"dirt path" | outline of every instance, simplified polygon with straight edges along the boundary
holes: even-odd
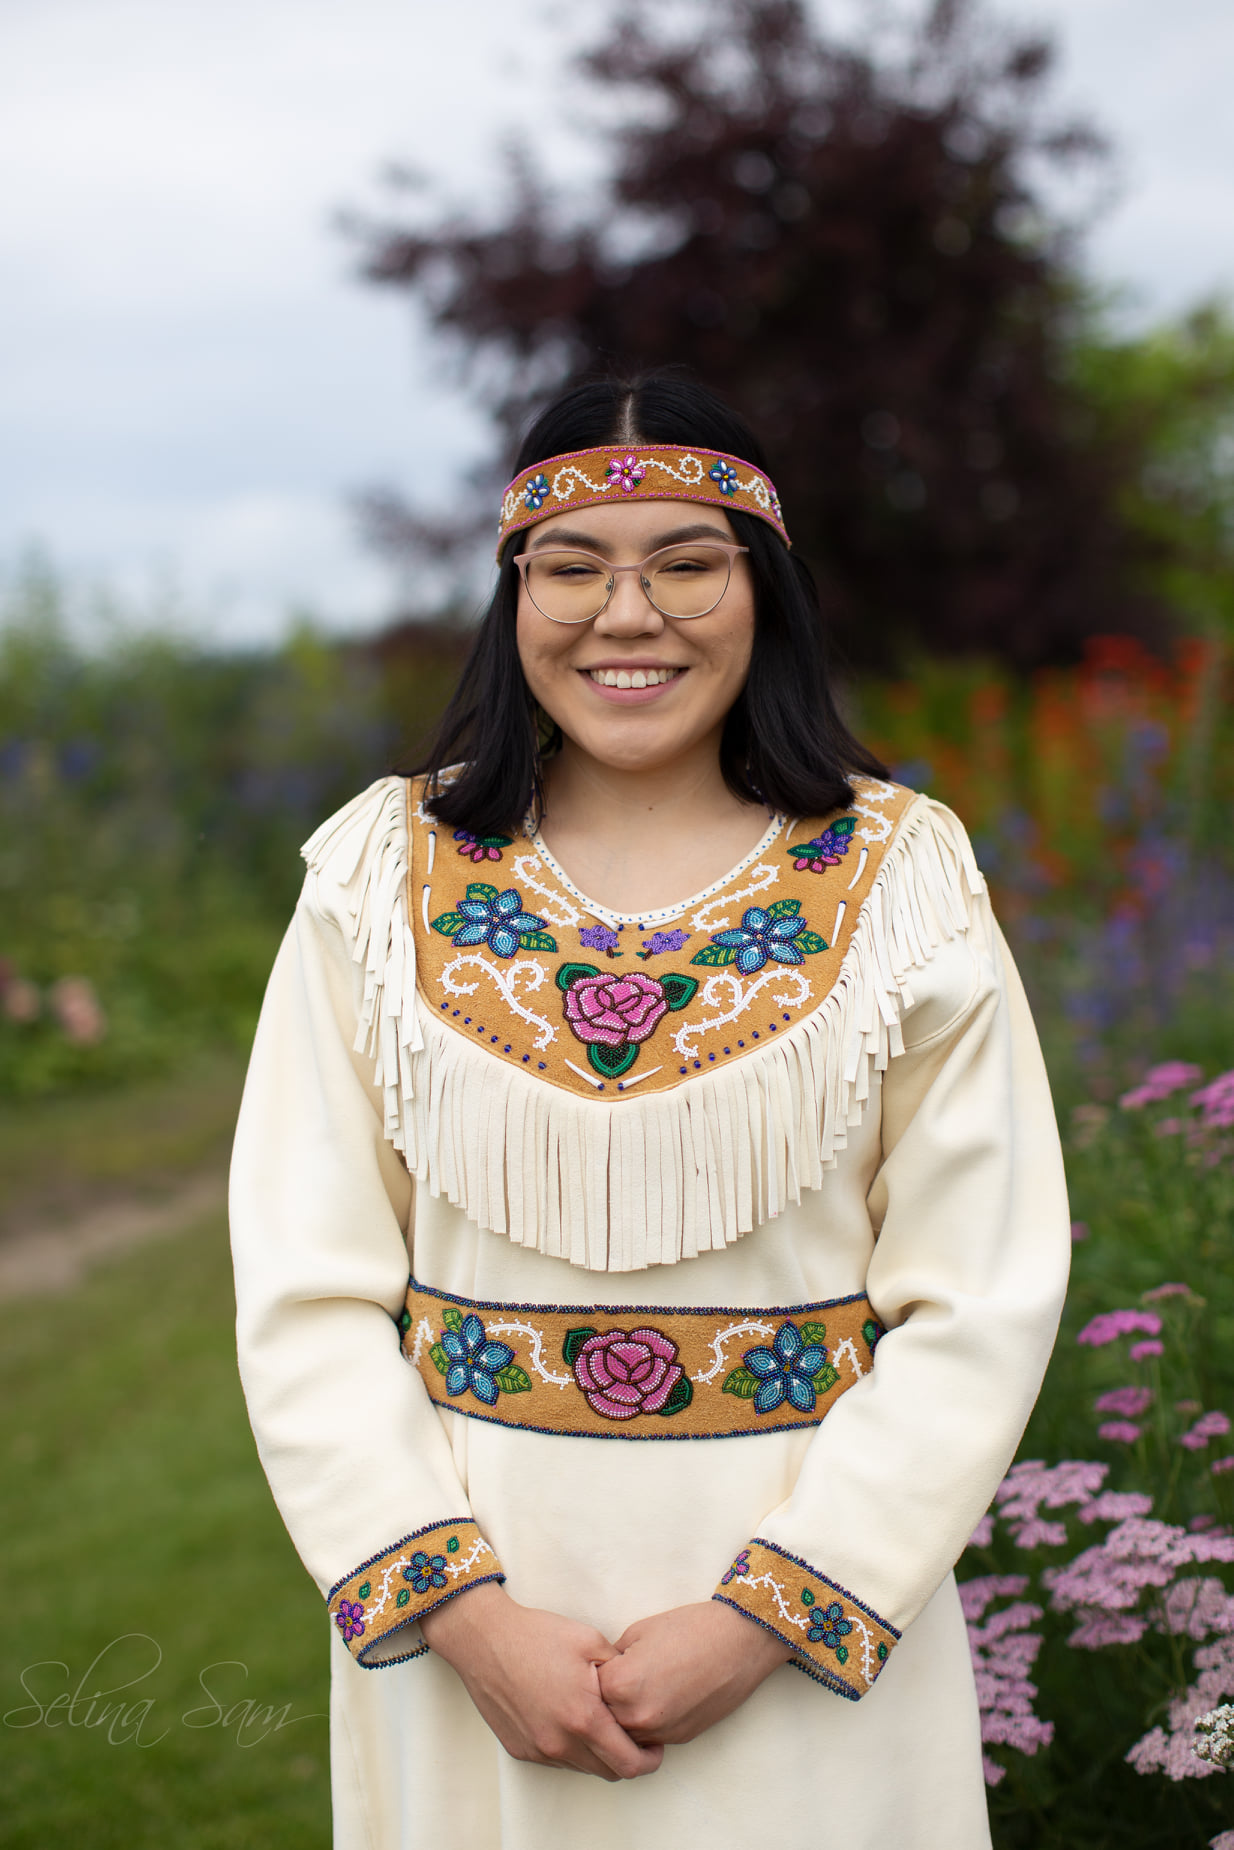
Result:
[[[0,1301],[67,1291],[77,1285],[94,1265],[153,1240],[180,1234],[208,1215],[223,1211],[226,1201],[226,1168],[216,1165],[184,1180],[176,1189],[155,1199],[146,1196],[115,1199],[71,1216],[16,1228],[0,1242]]]

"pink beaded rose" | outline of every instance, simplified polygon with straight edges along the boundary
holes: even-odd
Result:
[[[605,973],[577,979],[565,994],[565,1013],[570,1026],[581,1041],[617,1047],[627,1042],[641,1043],[649,1037],[668,1008],[661,982],[639,971],[619,977]]]
[[[684,1379],[675,1343],[655,1328],[643,1327],[630,1331],[616,1330],[588,1335],[571,1358],[575,1378],[593,1411],[608,1419],[628,1419],[637,1415],[677,1411],[683,1395],[688,1386],[673,1394]]]
[[[621,973],[598,970],[590,964],[572,963],[560,966],[555,978],[562,993],[565,1018],[575,1037],[587,1047],[589,1065],[604,1078],[618,1079],[633,1063],[640,1045],[649,1039],[667,1011],[682,1009],[698,989],[697,980],[673,972],[656,978],[636,969]],[[584,936],[590,947],[595,934],[591,929]]]

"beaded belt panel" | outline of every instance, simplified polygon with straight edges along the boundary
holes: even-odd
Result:
[[[636,1305],[536,1305],[480,1302],[435,1291],[411,1278],[401,1319],[402,1347],[436,1403],[475,1418],[550,1434],[652,1440],[726,1437],[818,1425],[838,1396],[869,1371],[881,1329],[864,1294],[800,1305],[765,1308],[694,1308]]]

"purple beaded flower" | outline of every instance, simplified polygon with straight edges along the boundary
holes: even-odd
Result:
[[[549,484],[544,474],[540,473],[531,479],[527,484],[524,497],[526,507],[532,512],[538,511],[549,494]]]
[[[623,457],[613,457],[608,464],[608,486],[620,486],[624,493],[632,493],[638,483],[642,481],[646,474],[646,467],[638,462],[635,454],[631,453]]]
[[[362,1635],[365,1631],[364,1618],[364,1608],[361,1603],[342,1600],[335,1615],[335,1622],[340,1630],[345,1641],[349,1641],[354,1637]]]
[[[738,474],[736,469],[726,461],[717,460],[708,471],[709,477],[716,482],[722,495],[728,496],[736,492],[738,485]]]

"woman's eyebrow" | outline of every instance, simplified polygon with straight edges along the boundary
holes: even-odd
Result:
[[[542,534],[533,541],[529,550],[552,547],[576,547],[608,556],[615,548],[595,535],[579,530],[555,530]],[[727,543],[730,535],[706,522],[678,527],[659,535],[650,545],[653,551],[665,546],[706,538]]]

